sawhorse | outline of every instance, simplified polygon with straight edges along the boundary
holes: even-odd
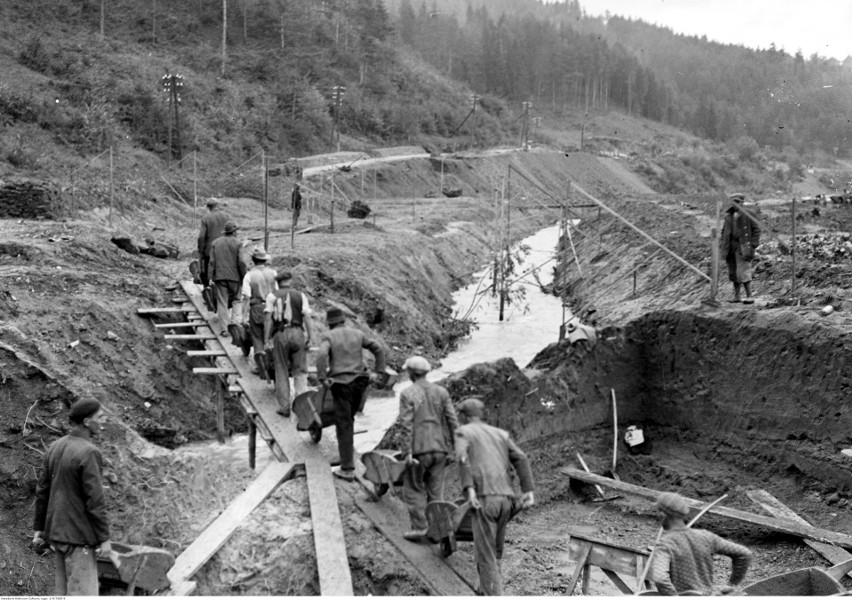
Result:
[[[631,595],[635,592],[623,581],[619,574],[628,575],[636,579],[636,589],[649,588],[640,582],[648,556],[647,552],[594,539],[587,536],[571,533],[569,541],[569,556],[577,564],[568,586],[567,595],[571,595],[578,581],[582,575],[581,591],[584,595],[588,594],[588,589],[591,566],[598,566],[604,573],[619,589],[624,594]]]

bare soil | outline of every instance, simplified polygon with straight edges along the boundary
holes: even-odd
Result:
[[[701,305],[709,288],[701,277],[653,248],[617,220],[593,209],[580,209],[582,233],[574,240],[584,274],[568,272],[574,311],[602,328],[599,345],[592,351],[551,345],[523,372],[509,360],[472,368],[446,382],[455,400],[474,392],[488,399],[491,421],[511,430],[533,457],[539,504],[510,524],[504,570],[508,594],[560,594],[574,566],[567,556],[567,537],[572,530],[640,548],[652,542],[656,526],[648,504],[626,498],[602,505],[585,504],[557,471],[581,453],[595,472],[609,465],[611,446],[609,388],[617,389],[621,422],[642,424],[654,442],[654,454],[620,459],[621,479],[710,501],[726,491],[732,506],[753,510],[744,491],[764,487],[816,525],[843,531],[851,525],[849,461],[836,451],[850,443],[850,417],[843,404],[850,377],[842,360],[847,343],[849,264],[801,259],[796,299],[789,296],[790,259],[776,243],[789,233],[790,214],[775,205],[761,213],[767,222],[767,242],[758,252],[755,307]],[[172,282],[189,276],[186,267],[195,245],[197,217],[189,206],[163,200],[113,214],[113,228],[102,208],[65,220],[3,220],[0,247],[0,369],[4,409],[0,422],[0,501],[0,593],[42,595],[51,592],[52,568],[28,550],[35,475],[43,449],[65,431],[65,407],[76,397],[92,393],[108,407],[111,424],[100,443],[107,457],[108,504],[116,541],[148,544],[179,552],[238,494],[252,475],[245,467],[178,449],[185,442],[210,439],[215,429],[210,383],[191,374],[190,343],[169,344],[135,308],[170,305]],[[291,268],[318,312],[340,305],[364,328],[385,340],[393,367],[414,351],[438,360],[467,329],[451,319],[451,291],[489,259],[499,215],[492,191],[507,186],[518,207],[511,219],[515,239],[557,219],[559,211],[544,207],[565,196],[568,178],[621,213],[707,273],[715,199],[651,196],[623,163],[616,169],[587,154],[540,151],[479,157],[461,155],[444,161],[444,186],[463,188],[461,198],[440,197],[441,162],[424,158],[335,174],[336,193],[365,200],[377,215],[361,222],[343,218],[338,204],[332,234],[327,203],[312,211],[316,228],[289,241],[290,213],[271,208],[269,220],[273,266]],[[318,589],[304,479],[282,485],[197,576],[201,594],[316,594]],[[428,588],[351,502],[359,487],[337,483],[356,594],[424,595]],[[758,556],[748,581],[823,560],[793,539],[710,516],[701,525],[752,547]],[[108,241],[116,230],[140,239],[149,233],[182,249],[179,261],[126,254]],[[262,241],[263,214],[257,200],[230,199],[227,208],[251,244]],[[802,227],[846,229],[852,208],[844,205],[801,217]],[[230,402],[227,424],[236,433],[247,427],[236,402]],[[473,575],[469,543],[461,543],[456,558],[460,570]],[[330,186],[327,172],[305,181],[308,192]],[[591,586],[595,594],[617,594],[599,573]],[[826,318],[818,312],[829,301],[837,310]]]

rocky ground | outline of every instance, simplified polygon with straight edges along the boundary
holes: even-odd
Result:
[[[656,526],[647,503],[624,499],[602,505],[583,504],[556,470],[581,452],[594,471],[603,472],[611,451],[607,391],[617,388],[625,418],[645,424],[656,445],[652,456],[621,459],[618,474],[627,481],[708,500],[728,491],[731,506],[752,509],[743,491],[764,487],[815,524],[842,531],[850,525],[848,469],[836,449],[851,442],[842,401],[847,379],[838,350],[846,347],[849,260],[801,253],[796,297],[790,296],[789,213],[782,203],[760,203],[768,232],[757,258],[757,306],[701,306],[709,287],[695,272],[662,255],[614,218],[586,207],[575,243],[583,273],[568,272],[575,312],[605,328],[599,347],[589,353],[555,346],[545,350],[524,374],[509,362],[473,369],[447,383],[455,399],[474,391],[488,397],[493,421],[511,429],[533,456],[540,504],[511,523],[505,567],[508,594],[560,594],[571,574],[566,538],[572,530],[638,547],[652,543]],[[163,200],[116,214],[111,229],[102,209],[63,220],[4,220],[0,252],[0,360],[5,408],[2,418],[0,564],[0,593],[48,594],[52,577],[49,563],[27,550],[35,474],[43,449],[64,431],[63,407],[76,396],[92,393],[109,407],[111,424],[101,443],[107,459],[108,499],[116,541],[149,544],[180,552],[252,477],[244,467],[169,448],[211,438],[215,428],[210,383],[192,375],[186,344],[168,345],[135,308],[170,305],[170,284],[186,276],[197,224],[191,208]],[[441,162],[424,158],[335,174],[336,200],[362,198],[372,207],[376,219],[350,220],[336,212],[334,233],[329,228],[329,173],[307,178],[305,187],[317,200],[312,231],[295,237],[295,249],[290,249],[290,213],[275,207],[270,212],[270,245],[274,267],[290,267],[320,312],[338,305],[387,344],[394,368],[412,351],[439,359],[467,327],[452,320],[450,292],[488,259],[496,238],[494,190],[507,186],[519,208],[512,216],[513,238],[553,222],[559,211],[545,207],[564,197],[568,179],[625,216],[706,273],[715,199],[652,196],[625,164],[578,153],[537,152],[481,158],[461,156],[443,161],[444,187],[462,188],[462,198],[440,197]],[[203,594],[315,594],[317,585],[303,479],[282,485],[198,576]],[[358,486],[337,483],[349,551],[357,594],[424,594],[424,584],[351,503]],[[822,561],[798,541],[708,516],[701,523],[754,549],[759,557],[750,580]],[[181,249],[178,261],[124,253],[108,241],[116,230],[140,239],[148,233]],[[846,230],[852,207],[841,206],[800,213],[801,231]],[[227,206],[252,244],[262,240],[263,214],[256,200],[232,199]],[[236,403],[230,403],[227,423],[235,433],[247,427]],[[733,386],[724,376],[743,364],[746,387]],[[595,593],[616,594],[599,573],[591,586]],[[459,544],[463,570],[472,570],[468,543]],[[800,414],[824,420],[795,426],[789,418]],[[725,417],[703,425],[695,421],[707,414]],[[819,312],[827,303],[836,310],[828,317]],[[743,409],[736,402],[759,395]],[[576,189],[571,201],[586,202]]]

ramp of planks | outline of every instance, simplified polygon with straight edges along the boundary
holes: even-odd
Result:
[[[852,548],[852,536],[815,527],[785,518],[772,518],[757,514],[734,509],[717,505],[710,509],[709,513],[741,521],[776,531],[823,543]],[[563,474],[578,480],[607,487],[620,492],[653,501],[659,496],[660,492],[640,486],[618,481],[591,473],[572,468],[562,468],[558,470]],[[706,503],[696,500],[687,498],[686,500],[690,507],[697,510],[701,509]]]
[[[385,498],[376,503],[356,497],[356,505],[372,522],[375,526],[412,565],[430,589],[430,595],[449,596],[474,596],[474,586],[452,566],[453,556],[444,561],[439,554],[438,546],[414,543],[404,539],[403,534],[408,528],[408,516],[392,505],[392,500]]]
[[[202,532],[177,559],[168,573],[169,581],[176,583],[187,581],[221,548],[243,520],[271,494],[278,485],[292,475],[295,466],[290,463],[270,463],[266,469],[219,515],[209,527]]]
[[[200,372],[235,377],[242,407],[272,448],[279,460],[290,462],[270,465],[242,495],[231,504],[177,559],[169,574],[173,584],[172,591],[193,589],[188,580],[227,540],[241,521],[271,493],[277,485],[290,476],[297,465],[305,464],[308,475],[308,484],[321,594],[333,596],[352,596],[353,592],[340,514],[329,462],[323,455],[319,447],[297,432],[292,421],[276,413],[277,406],[272,387],[251,374],[248,363],[239,350],[217,332],[217,325],[210,322],[215,318],[205,307],[198,287],[190,282],[179,282],[188,302],[181,308],[138,310],[139,315],[155,315],[180,312],[200,317],[205,321],[188,327],[196,328],[196,339],[202,340],[215,363],[216,368],[204,369]]]
[[[771,515],[778,518],[785,519],[810,527],[809,523],[765,490],[759,489],[746,492],[751,500]],[[840,547],[805,538],[803,542],[825,558],[833,565],[852,559],[852,554]],[[847,574],[852,576],[852,570]]]

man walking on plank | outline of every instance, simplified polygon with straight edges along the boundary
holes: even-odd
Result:
[[[462,487],[474,511],[473,529],[475,559],[480,581],[478,593],[489,596],[502,594],[502,579],[500,567],[503,551],[506,528],[511,518],[519,511],[534,506],[533,480],[529,461],[526,455],[512,440],[507,431],[483,423],[484,405],[478,398],[468,398],[459,405],[459,417],[462,424],[456,431],[455,438],[456,456],[459,466]],[[514,467],[519,477],[522,494],[519,501],[516,495],[510,473],[510,465]]]

